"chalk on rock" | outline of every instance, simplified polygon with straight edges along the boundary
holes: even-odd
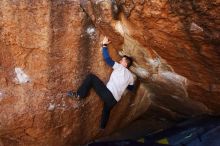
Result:
[[[190,27],[190,31],[200,32],[204,31],[202,30],[204,29],[197,24],[193,22],[192,22]]]
[[[28,74],[27,76],[21,68],[15,68],[16,78],[16,79],[20,84],[29,82],[30,81],[30,77],[29,79]]]
[[[3,93],[0,89],[0,102],[4,97],[3,98],[4,94]]]
[[[53,111],[55,109],[56,105],[55,103],[51,104],[53,103],[50,103],[48,109],[49,111]]]

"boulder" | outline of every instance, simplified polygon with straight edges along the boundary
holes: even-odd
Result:
[[[32,1],[28,0],[14,1],[0,1],[0,141],[0,145],[15,146],[19,145],[38,146],[64,146],[85,144],[93,140],[109,134],[127,125],[144,113],[147,113],[149,108],[153,106],[170,116],[168,120],[187,118],[203,114],[220,115],[220,102],[219,97],[220,93],[220,53],[219,48],[220,44],[220,18],[219,14],[220,2],[216,0],[211,2],[195,0],[164,1],[158,0],[151,1],[139,0],[135,1],[127,0],[55,0],[51,1],[41,0]],[[122,55],[131,56],[134,60],[131,70],[137,78],[135,94],[126,91],[119,103],[112,110],[108,124],[104,131],[99,129],[99,124],[103,103],[92,89],[88,97],[79,101],[66,97],[66,90],[77,90],[88,73],[94,73],[107,83],[112,70],[103,60],[100,43],[104,36],[108,36],[112,43],[109,46],[109,52],[114,60],[119,61]]]

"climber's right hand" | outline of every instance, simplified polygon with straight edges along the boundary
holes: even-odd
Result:
[[[109,38],[105,36],[102,42],[102,45],[107,45],[112,42],[107,39]]]

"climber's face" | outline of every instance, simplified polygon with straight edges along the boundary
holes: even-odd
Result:
[[[125,57],[124,57],[120,60],[120,64],[127,68],[127,62]]]

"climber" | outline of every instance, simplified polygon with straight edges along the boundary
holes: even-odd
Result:
[[[108,52],[108,48],[107,46],[110,42],[107,37],[104,37],[103,41],[102,42],[102,54],[107,64],[113,68],[113,72],[111,74],[110,79],[106,86],[96,75],[92,74],[89,74],[83,82],[82,84],[76,92],[72,91],[67,91],[67,95],[73,98],[80,99],[81,99],[87,96],[88,91],[93,87],[95,91],[103,101],[104,102],[104,106],[102,111],[102,115],[100,124],[100,128],[103,129],[106,127],[109,118],[110,112],[114,105],[120,100],[122,95],[126,88],[131,91],[133,91],[134,87],[134,79],[132,73],[127,69],[131,66],[132,62],[132,58],[127,56],[123,56],[119,63],[116,62],[111,59]]]

